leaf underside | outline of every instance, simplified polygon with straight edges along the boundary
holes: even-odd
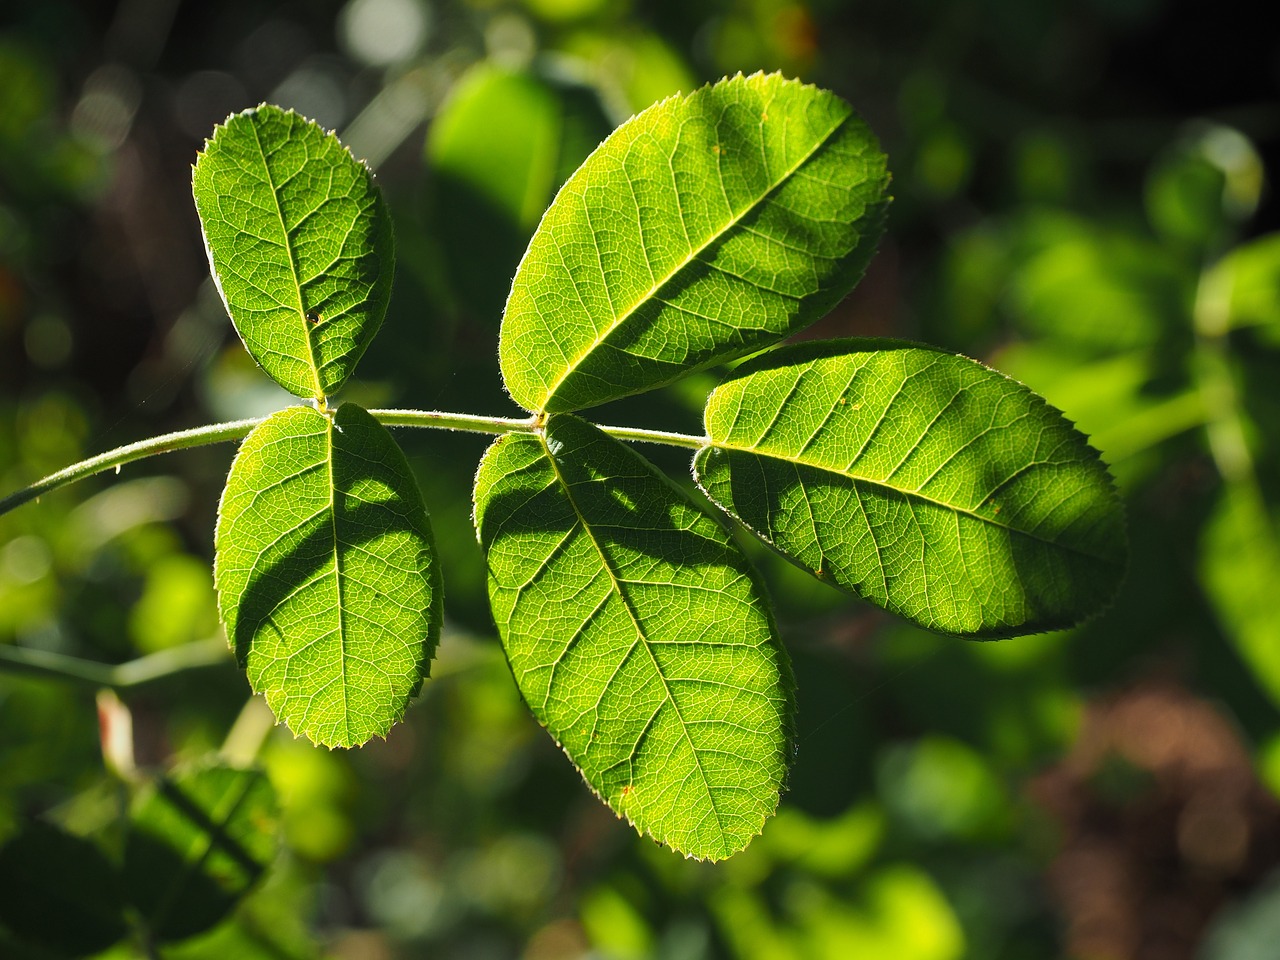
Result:
[[[1001,637],[1069,626],[1096,612],[1114,595],[1126,563],[1123,509],[1100,457],[1061,414],[1024,386],[967,358],[902,341],[817,341],[775,351],[742,366],[708,398],[704,417],[709,443],[694,456],[694,475],[709,497],[790,560],[815,575],[934,631],[971,637]]]
[[[831,309],[860,279],[883,228],[888,173],[874,136],[844,100],[776,74],[735,77],[655,105],[618,128],[582,165],[549,206],[514,279],[503,322],[499,353],[504,380],[514,400],[530,411],[573,411],[668,383],[698,369],[759,350],[812,323]]]
[[[719,523],[692,505],[666,478],[630,449],[574,416],[551,416],[542,435],[507,435],[497,440],[485,455],[476,478],[475,523],[487,556],[491,605],[512,670],[525,701],[603,800],[642,831],[692,857],[720,860],[743,848],[775,809],[790,753],[791,678],[768,607],[748,563]]]
[[[394,259],[391,219],[368,169],[353,158],[337,137],[291,111],[264,105],[229,117],[207,143],[193,170],[193,191],[213,275],[234,325],[251,355],[274,380],[298,397],[323,399],[343,385],[383,321],[389,301]]]
[[[220,507],[215,543],[215,577],[225,631],[255,691],[263,693],[275,714],[295,732],[328,746],[352,746],[388,732],[427,675],[441,620],[441,584],[429,522],[409,465],[387,430],[356,405],[344,403],[331,418],[309,407],[291,407],[272,416],[248,435],[233,464]]]
[[[179,940],[209,929],[225,917],[263,873],[274,858],[278,837],[278,813],[271,785],[262,772],[213,766],[162,778],[135,802],[124,852],[123,877],[128,897],[146,924],[151,937],[159,941]]]

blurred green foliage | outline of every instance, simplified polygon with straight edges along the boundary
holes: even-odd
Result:
[[[367,402],[513,413],[499,386],[495,348],[498,311],[537,216],[559,181],[610,126],[659,97],[735,70],[781,69],[837,91],[866,116],[889,152],[896,196],[887,238],[864,283],[814,334],[912,336],[980,357],[1034,387],[1087,431],[1121,480],[1134,552],[1125,586],[1110,613],[1077,631],[978,645],[924,635],[821,587],[759,550],[800,684],[798,756],[781,812],[745,853],[716,867],[685,861],[631,834],[589,795],[523,707],[495,641],[465,499],[484,438],[416,435],[405,442],[436,526],[450,607],[434,678],[389,739],[346,754],[313,749],[255,716],[232,661],[120,690],[132,726],[129,755],[100,730],[94,688],[5,672],[0,678],[0,847],[0,954],[196,957],[599,957],[1192,958],[1234,960],[1271,955],[1280,845],[1280,335],[1280,209],[1268,181],[1280,167],[1278,43],[1242,0],[1206,7],[1146,0],[1038,4],[985,0],[953,4],[764,0],[355,0],[302,5],[51,2],[0,13],[0,484],[6,492],[88,454],[167,429],[266,412],[283,404],[239,348],[209,282],[189,194],[190,162],[225,114],[268,99],[316,117],[375,167],[395,217],[401,266],[388,317],[347,396]],[[0,519],[0,644],[114,664],[215,637],[209,565],[215,503],[232,451],[206,447],[57,492]],[[175,944],[120,941],[111,877],[125,859],[130,785],[218,754],[264,769],[279,807],[280,853],[224,922]],[[693,428],[709,380],[609,407],[602,421]],[[115,906],[96,927],[44,929],[22,895]],[[71,849],[72,868],[42,884],[24,849],[46,842]]]

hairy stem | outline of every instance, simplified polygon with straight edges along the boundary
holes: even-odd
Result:
[[[241,440],[266,418],[250,418],[170,433],[125,445],[76,463],[0,499],[0,516],[63,485],[152,456],[210,444]],[[385,426],[442,429],[475,432],[493,435],[513,432],[534,433],[540,428],[536,418],[521,419],[418,410],[376,409],[369,412]],[[706,442],[703,438],[678,433],[637,428],[602,426],[603,432],[622,440],[648,442],[697,449]]]
[[[242,439],[264,418],[255,418],[210,425],[163,435],[126,445],[79,462],[46,477],[39,481],[0,499],[0,515],[65,484],[151,456],[216,443]]]

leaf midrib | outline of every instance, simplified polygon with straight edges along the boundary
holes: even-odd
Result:
[[[571,486],[561,472],[558,463],[548,447],[545,430],[536,434],[554,474],[573,510],[579,524],[600,556],[601,562],[636,629],[639,644],[643,647],[662,685],[665,696],[676,714],[681,732],[688,745],[715,819],[716,826],[720,836],[721,852],[727,848],[727,840],[725,830],[712,789],[703,766],[698,749],[691,737],[678,702],[653,651],[643,625],[623,586],[624,581],[617,574],[608,555],[597,539],[574,497]],[[640,744],[641,740],[637,740],[636,749]]]
[[[1060,542],[1021,528],[1000,522],[993,517],[985,516],[971,509],[944,502],[915,490],[897,487],[888,482],[826,466],[783,454],[765,451],[752,447],[718,441],[710,441],[701,450],[718,449],[771,459],[832,474],[858,484],[890,492],[954,513],[966,516],[1010,533],[1019,535],[1057,549],[1063,550],[1087,559],[1115,565],[1112,558],[1089,552],[1073,545]],[[1023,472],[1036,464],[1028,464],[1004,480],[997,489],[1003,487]]]
[[[278,189],[274,181],[262,142],[257,123],[250,124],[259,153],[268,186],[282,231],[283,245],[297,297],[297,315],[302,326],[303,340],[306,345],[309,364],[312,375],[316,399],[324,402],[325,394],[320,381],[320,374],[309,330],[307,326],[306,313],[302,298],[302,285],[300,280],[291,237],[279,198]]]
[[[735,214],[720,228],[709,235],[699,246],[691,248],[687,256],[660,278],[655,280],[650,289],[620,314],[615,313],[614,319],[579,355],[569,362],[554,383],[547,387],[538,412],[544,412],[557,391],[575,370],[625,322],[654,298],[657,293],[697,259],[700,254],[734,228],[801,169],[849,120],[853,113],[847,111],[827,132],[817,139],[811,148],[760,195]],[[681,211],[680,218],[687,236],[687,226]],[[610,295],[608,282],[605,278],[604,286],[606,295]],[[599,246],[596,232],[592,228],[591,234]],[[643,233],[643,226],[638,224],[638,232]],[[645,249],[645,259],[650,260]],[[723,190],[723,177],[720,181]]]

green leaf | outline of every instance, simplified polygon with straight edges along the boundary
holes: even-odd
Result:
[[[0,923],[25,945],[38,949],[35,955],[65,957],[80,957],[101,952],[127,933],[117,871],[95,844],[40,821],[31,821],[0,849]],[[0,932],[0,946],[5,941]]]
[[[1206,525],[1200,548],[1201,580],[1223,630],[1272,702],[1280,704],[1280,620],[1275,609],[1280,592],[1280,528],[1254,484],[1241,481],[1226,486]]]
[[[573,411],[670,382],[700,368],[754,352],[814,322],[840,300],[861,277],[883,227],[888,176],[874,136],[844,100],[776,74],[736,77],[654,105],[616,130],[566,183],[546,213],[516,274],[504,317],[499,352],[504,381],[515,402],[532,411]]]
[[[207,143],[193,170],[193,191],[213,274],[232,320],[251,355],[279,385],[300,397],[322,399],[342,386],[383,321],[389,300],[394,260],[391,220],[367,167],[355,160],[335,135],[292,112],[264,105],[229,117]]]
[[[1093,614],[1112,597],[1126,565],[1123,510],[1102,461],[1062,415],[1021,384],[966,358],[910,343],[867,340],[814,342],[781,349],[742,366],[709,396],[704,416],[709,443],[694,456],[694,473],[707,495],[791,561],[819,577],[934,631],[965,636],[997,637],[1065,627]]]
[[[123,864],[124,885],[130,902],[138,911],[152,937],[159,941],[179,940],[209,929],[225,917],[269,866],[278,847],[279,819],[273,789],[262,772],[213,766],[163,778],[136,798],[132,808]]]
[[[571,416],[552,416],[543,435],[510,434],[495,441],[476,475],[475,525],[487,554],[491,603],[512,671],[526,702],[604,801],[642,831],[692,857],[720,860],[745,847],[775,808],[790,754],[791,675],[767,603],[748,563],[719,523],[697,508],[648,462],[593,426]]]
[[[442,589],[428,517],[405,457],[384,427],[358,406],[346,403],[331,416],[308,407],[291,407],[272,416],[249,434],[236,457],[221,501],[215,541],[215,577],[225,631],[255,691],[262,693],[278,718],[315,742],[331,746],[351,746],[388,732],[427,676],[440,625]]]

